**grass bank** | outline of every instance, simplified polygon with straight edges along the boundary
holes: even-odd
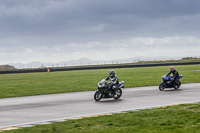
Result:
[[[39,125],[32,127],[15,130],[9,131],[4,132],[7,133],[62,133],[200,133],[200,104],[190,104],[186,105],[184,104],[182,105],[165,107],[146,110],[136,111],[132,111],[127,113],[123,113],[115,114],[108,116],[102,116],[87,118],[76,120],[70,120],[63,122],[58,123],[54,123],[47,125]]]
[[[98,81],[108,76],[109,69],[99,69],[97,70],[87,70],[67,71],[44,73],[31,73],[9,74],[0,74],[0,98],[14,97],[46,94],[64,93],[71,92],[88,91],[92,91],[96,90]],[[163,66],[161,67],[150,67],[130,68],[126,68],[114,69],[119,78],[120,82],[121,80],[125,81],[125,88],[129,87],[152,86],[158,86],[162,80],[161,77],[170,71],[169,66]],[[200,83],[200,65],[183,65],[181,66],[176,66],[176,68],[180,74],[185,76],[181,79],[182,83]]]

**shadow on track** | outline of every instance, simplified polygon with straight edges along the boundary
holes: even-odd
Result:
[[[113,99],[107,98],[109,99],[103,99],[100,101],[95,101],[95,103],[115,103],[122,102],[124,100],[122,99],[115,99],[117,100]]]
[[[166,89],[162,91],[165,92],[171,92],[176,91],[174,92],[184,91],[181,89]]]

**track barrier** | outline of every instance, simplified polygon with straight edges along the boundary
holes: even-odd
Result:
[[[84,70],[101,69],[106,69],[123,68],[127,68],[142,67],[146,67],[163,66],[180,65],[191,65],[200,64],[200,62],[172,62],[170,63],[161,63],[145,64],[125,64],[121,65],[123,64],[113,65],[103,65],[91,66],[93,65],[89,66],[81,66],[65,67],[46,68],[34,69],[18,69],[10,71],[0,71],[0,74],[4,74],[19,73],[25,73],[42,72],[48,72],[63,71],[67,71],[80,70]]]

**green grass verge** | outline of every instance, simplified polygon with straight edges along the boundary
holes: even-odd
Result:
[[[96,90],[98,81],[108,76],[109,69],[99,69],[97,70],[84,70],[70,71],[54,72],[46,73],[48,72],[40,73],[32,73],[10,74],[0,74],[0,98],[14,97],[25,96],[36,95],[47,94],[64,93],[71,92],[88,91],[92,91]],[[130,68],[126,68],[114,69],[119,78],[120,82],[121,80],[125,81],[125,88],[131,87],[150,86],[158,86],[162,80],[161,77],[169,72],[169,66],[163,66],[161,67],[148,67]],[[181,74],[185,76],[181,79],[182,83],[200,83],[200,65],[183,65],[181,66],[176,66],[176,68]]]
[[[132,111],[127,113],[123,113],[115,114],[108,116],[103,116],[93,117],[76,120],[69,120],[64,122],[48,124],[49,125],[39,125],[32,127],[19,129],[17,130],[7,131],[4,133],[200,133],[200,104],[183,104],[176,106],[167,106],[169,107],[151,109],[138,111]]]

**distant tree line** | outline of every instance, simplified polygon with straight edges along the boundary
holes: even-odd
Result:
[[[181,59],[200,59],[200,58],[196,57],[186,57],[184,58]]]
[[[0,65],[0,71],[7,71],[11,70],[15,70],[17,69],[13,66],[9,65]]]

